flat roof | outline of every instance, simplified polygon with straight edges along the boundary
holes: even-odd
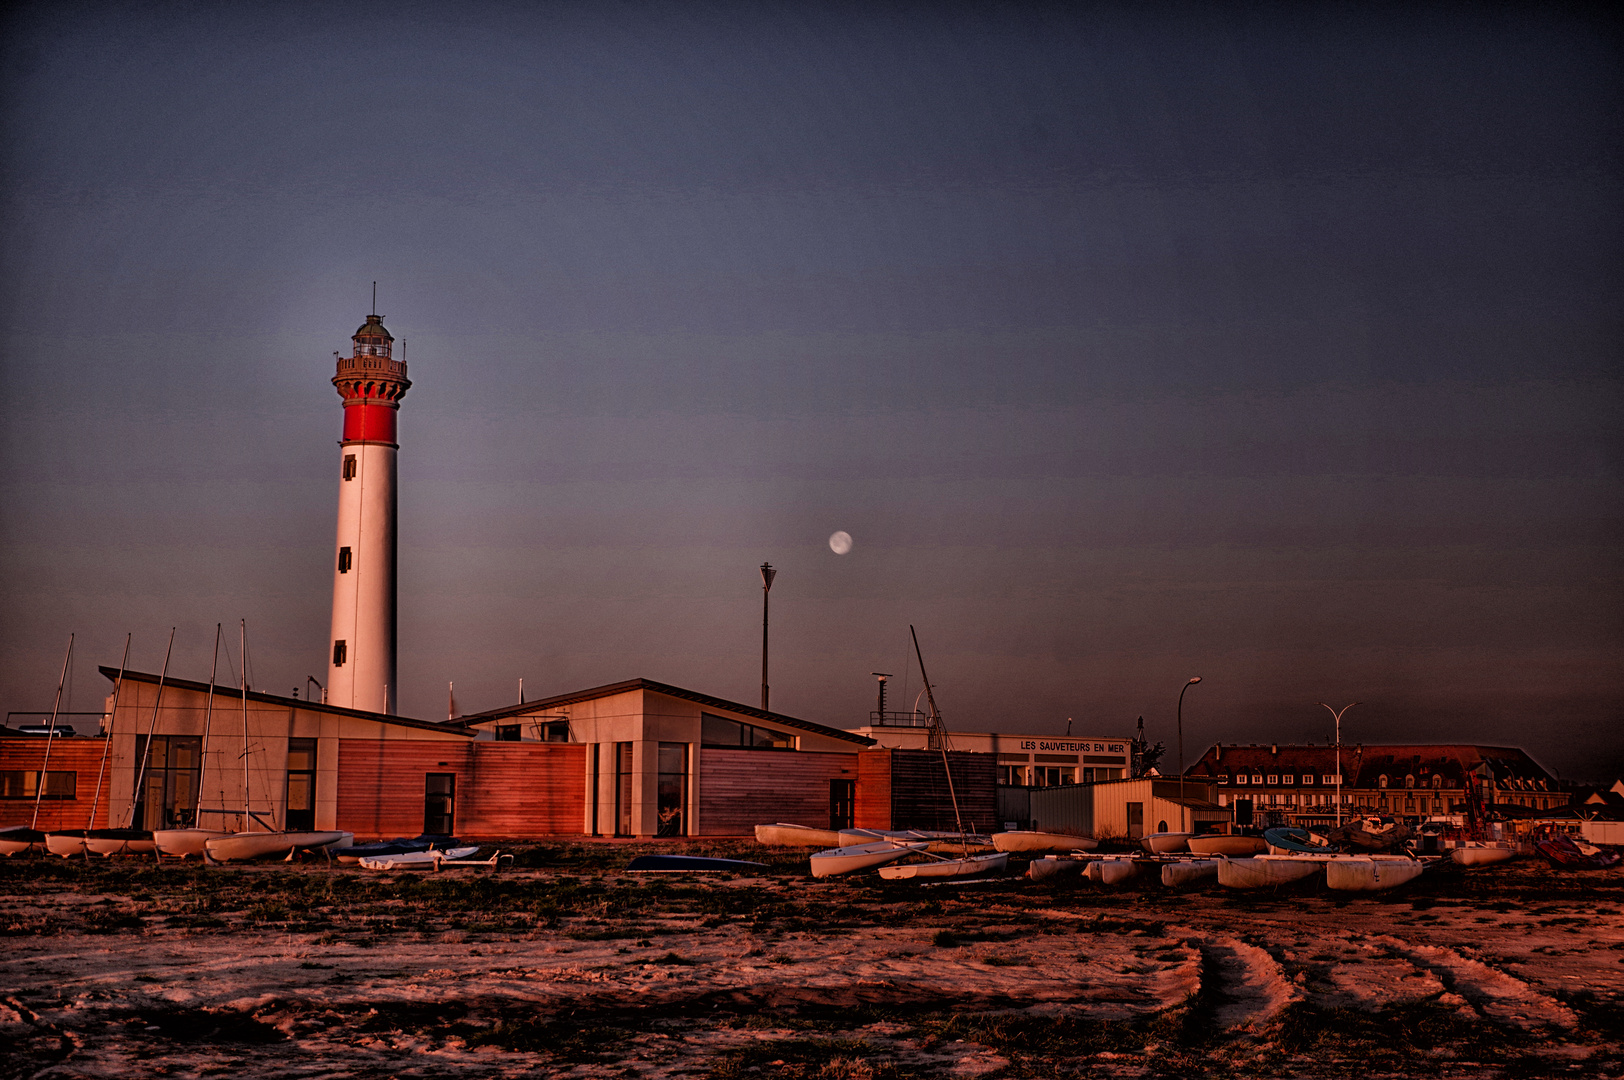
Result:
[[[842,729],[834,728],[782,714],[765,711],[755,707],[653,680],[638,678],[621,682],[554,696],[454,718],[431,726],[453,729],[526,714],[539,709],[554,708],[569,704],[641,690],[649,691],[718,708],[830,738],[867,746],[875,745],[875,740]]]

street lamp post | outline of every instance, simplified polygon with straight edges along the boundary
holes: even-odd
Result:
[[[1182,701],[1185,693],[1191,685],[1201,682],[1201,677],[1196,676],[1190,678],[1181,690],[1178,701],[1177,716],[1178,750],[1179,755],[1180,791],[1181,804],[1180,809],[1180,831],[1184,831],[1185,824],[1184,819],[1187,809],[1182,802],[1185,794],[1184,781],[1184,758],[1182,738]]]
[[[1335,755],[1336,771],[1335,796],[1337,807],[1337,825],[1340,829],[1342,824],[1343,808],[1341,796],[1342,777],[1340,765],[1340,721],[1344,713],[1360,702],[1351,703],[1338,710],[1325,703],[1321,702],[1318,704],[1330,711],[1335,719],[1335,742],[1336,750]]]
[[[763,712],[769,712],[768,652],[769,604],[770,589],[777,572],[770,563],[764,562],[760,568],[763,585],[763,632],[761,706]]]

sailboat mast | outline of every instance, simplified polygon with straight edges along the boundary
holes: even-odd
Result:
[[[150,759],[153,740],[161,703],[161,698],[176,629],[173,626],[160,676],[147,739],[131,800],[127,821],[126,828],[134,828],[135,809],[141,797],[145,773]]]
[[[48,728],[47,741],[41,768],[36,783],[36,800],[30,827],[34,830],[37,826],[41,803],[48,779],[48,767],[65,681],[66,674],[73,650],[74,634],[70,633],[70,639],[62,668],[50,722]]]
[[[94,828],[94,819],[99,806],[99,799],[111,745],[123,680],[133,635],[127,634],[126,646],[121,663],[119,675],[116,681],[112,707],[104,737],[104,754],[99,768],[95,794],[87,823],[86,830]]]
[[[203,796],[204,785],[203,778],[207,769],[207,752],[212,720],[212,705],[216,682],[218,658],[221,635],[221,624],[217,624],[217,632],[211,669],[210,683],[206,703],[205,727],[199,753],[199,771],[197,789],[197,798],[200,806]],[[201,825],[201,813],[195,816],[194,825]]]
[[[243,748],[242,754],[244,785],[243,799],[244,807],[244,832],[252,831],[252,823],[251,804],[249,792],[249,738],[246,671],[247,666],[246,645],[246,622],[244,618],[241,622],[240,649],[240,659],[241,665],[240,678],[242,714]]]
[[[947,736],[935,701],[931,684],[926,671],[915,629],[910,624],[910,633],[912,637],[921,671],[931,715],[932,729],[937,736],[950,796],[954,809],[956,826],[962,840],[965,834],[947,752]]]

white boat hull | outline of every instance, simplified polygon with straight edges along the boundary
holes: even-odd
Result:
[[[922,842],[908,843],[897,843],[888,840],[831,849],[813,854],[810,858],[811,873],[815,877],[826,877],[880,866],[925,849],[928,845]]]
[[[47,833],[45,837],[45,849],[51,854],[66,858],[85,855],[87,850],[84,836],[58,833]]]
[[[1353,856],[1332,858],[1326,861],[1325,867],[1327,887],[1341,891],[1381,891],[1399,886],[1412,880],[1422,873],[1423,865],[1416,860],[1402,857],[1379,858]]]
[[[42,842],[29,839],[21,839],[15,836],[8,837],[4,833],[0,833],[0,856],[9,857],[15,855],[43,851],[44,847]]]
[[[181,829],[154,830],[153,839],[159,853],[173,857],[203,857],[205,853],[205,842],[210,839],[234,835],[231,831],[194,828]]]
[[[779,823],[770,825],[761,824],[755,825],[755,837],[758,843],[767,846],[814,846],[822,848],[833,848],[841,845],[840,833],[833,830],[821,829],[786,823]]]
[[[1186,851],[1188,842],[1193,834],[1186,832],[1162,832],[1145,835],[1141,840],[1142,848],[1153,854],[1163,854]]]
[[[1260,837],[1236,835],[1208,835],[1191,837],[1186,844],[1192,854],[1233,858],[1250,856],[1264,853],[1269,845]]]
[[[155,853],[156,845],[152,838],[99,837],[92,835],[84,839],[84,846],[93,854],[103,857],[111,857],[121,855],[146,855]]]
[[[1094,883],[1106,885],[1116,885],[1136,877],[1139,872],[1139,865],[1131,859],[1101,859],[1088,862],[1084,870],[1084,877]]]
[[[1478,845],[1473,844],[1453,849],[1450,853],[1450,857],[1457,865],[1466,866],[1488,865],[1509,860],[1515,856],[1516,850],[1509,844]]]
[[[991,838],[993,846],[1000,852],[1054,852],[1059,853],[1094,850],[1098,842],[1090,837],[1040,831],[1020,830],[993,834]]]
[[[1086,865],[1084,860],[1050,856],[1030,861],[1027,876],[1035,882],[1073,874],[1082,874]]]
[[[903,865],[886,865],[879,868],[879,876],[889,880],[903,880],[973,876],[988,873],[1002,872],[1006,869],[1009,856],[1006,851],[993,854],[979,855],[956,859],[940,860]]]
[[[1163,864],[1161,871],[1161,881],[1164,886],[1173,887],[1186,887],[1217,879],[1219,859],[1198,859]]]
[[[459,847],[442,850],[434,850],[361,858],[358,862],[363,869],[377,870],[434,869],[444,862],[465,859],[477,852],[478,847]]]
[[[1274,887],[1307,878],[1319,873],[1330,858],[1320,856],[1264,855],[1254,857],[1220,860],[1217,865],[1217,876],[1220,884],[1230,888],[1259,888]]]
[[[286,855],[297,849],[309,849],[325,847],[343,839],[344,833],[336,831],[310,832],[238,833],[205,841],[205,850],[209,858],[219,861],[236,861]]]

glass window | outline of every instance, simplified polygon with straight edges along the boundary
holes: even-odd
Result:
[[[33,799],[37,797],[39,772],[35,770],[12,770],[0,772],[0,797],[11,799]],[[47,771],[44,799],[75,799],[77,772],[73,771]]]
[[[783,732],[753,725],[710,714],[702,714],[701,727],[701,744],[707,746],[767,749],[794,749],[794,737]]]
[[[616,769],[615,796],[616,808],[617,835],[627,836],[632,835],[632,788],[633,744],[629,742],[616,743],[615,765]]]
[[[1416,779],[1414,775],[1406,775],[1405,787],[1408,789],[1413,789],[1416,785]]]
[[[1287,785],[1291,785],[1295,784],[1295,774],[1285,774],[1282,779],[1283,784]]]
[[[351,569],[352,561],[352,549],[347,546],[339,548],[338,567],[338,573],[347,573]]]
[[[347,642],[342,639],[334,641],[333,652],[333,666],[343,666],[347,659]]]
[[[687,743],[661,743],[658,750],[657,836],[682,836],[686,833]]]
[[[1022,786],[1026,785],[1025,767],[1018,765],[998,765],[999,775],[998,784],[1005,786]]]
[[[521,741],[521,725],[517,724],[496,725],[494,737],[496,741]]]
[[[1251,783],[1255,785],[1261,785],[1263,782],[1263,776],[1260,774],[1251,774]]]
[[[1249,779],[1247,774],[1236,774],[1235,779],[1235,783],[1239,785],[1243,785],[1247,784]]]
[[[1278,774],[1268,774],[1268,785],[1277,785],[1279,782]]]
[[[541,723],[539,734],[542,741],[552,743],[568,743],[570,739],[570,729],[568,720],[557,720]]]
[[[197,825],[197,798],[201,785],[202,758],[201,737],[157,736],[150,738],[137,734],[132,772],[139,776],[145,758],[145,770],[134,818],[138,829],[186,828]]]
[[[342,474],[345,481],[353,480],[357,473],[357,459],[355,454],[346,454],[343,459],[343,467]]]
[[[313,830],[315,826],[314,813],[314,798],[317,752],[317,740],[312,738],[289,738],[288,747],[285,828],[292,830]]]
[[[455,820],[455,775],[448,773],[426,773],[425,778],[424,825],[423,832],[430,835],[453,835]]]

